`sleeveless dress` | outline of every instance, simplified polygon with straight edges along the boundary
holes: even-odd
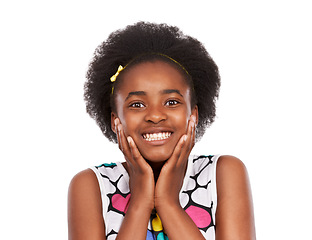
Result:
[[[201,155],[201,156],[190,155],[188,161],[187,169],[183,184],[179,196],[180,204],[196,225],[204,237],[209,240],[215,240],[215,216],[217,204],[216,177],[216,166],[219,155],[214,156],[210,155],[208,156]],[[128,205],[130,199],[129,176],[121,162],[105,164],[91,168],[97,177],[99,184],[101,193],[103,213],[107,240],[111,240],[115,239],[117,235],[124,217],[127,211]],[[146,240],[159,240],[168,239],[163,228],[157,213],[153,211],[148,226]]]

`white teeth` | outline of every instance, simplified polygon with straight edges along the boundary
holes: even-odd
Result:
[[[143,138],[148,141],[162,140],[165,139],[169,138],[171,134],[171,132],[161,132],[157,133],[153,133],[149,134],[150,133],[143,134]]]

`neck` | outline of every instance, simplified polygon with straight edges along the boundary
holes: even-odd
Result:
[[[156,183],[162,168],[166,161],[162,162],[151,162],[147,160],[147,162],[151,167],[153,171],[155,183]],[[126,162],[121,163],[129,174],[129,171],[128,166]]]
[[[147,163],[151,166],[152,170],[153,170],[155,183],[156,183],[162,168],[166,161],[160,162],[151,162],[147,160]]]

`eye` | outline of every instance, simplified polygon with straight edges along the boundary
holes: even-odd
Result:
[[[167,106],[174,106],[180,103],[179,101],[175,100],[171,100],[173,99],[169,100],[164,104]]]
[[[140,102],[133,102],[135,103],[131,103],[129,106],[129,107],[134,108],[142,108],[146,106],[142,103]]]

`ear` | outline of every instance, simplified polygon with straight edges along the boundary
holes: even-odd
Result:
[[[198,107],[196,104],[192,110],[191,115],[191,116],[195,116],[196,120],[196,126],[198,123]]]
[[[116,129],[115,131],[116,128],[115,123],[115,119],[118,118],[116,113],[112,112],[111,113],[111,127],[112,131],[116,134]]]

